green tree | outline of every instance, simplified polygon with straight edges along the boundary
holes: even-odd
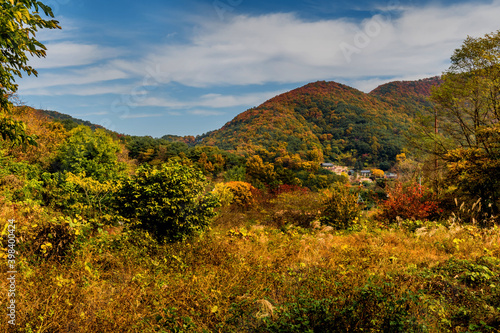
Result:
[[[120,145],[116,142],[103,130],[99,129],[94,132],[87,126],[79,126],[70,131],[70,136],[60,147],[54,166],[58,171],[65,172],[71,172],[75,174],[83,174],[98,181],[103,182],[112,179],[116,179],[123,175],[126,169],[125,163],[118,161],[118,154],[121,150]]]
[[[152,167],[148,165],[143,165],[137,170],[136,175],[124,183],[116,197],[118,211],[124,217],[140,223],[139,227],[149,232],[159,241],[178,241],[203,230],[208,226],[211,218],[215,216],[214,210],[219,204],[217,197],[211,193],[205,194],[205,178],[201,172],[178,163],[173,162],[156,167]]]
[[[348,185],[342,184],[336,184],[332,189],[327,199],[324,204],[324,208],[320,219],[321,223],[331,226],[336,229],[342,230],[354,226],[358,221],[362,210],[362,206],[358,204],[359,191],[353,191]]]
[[[480,197],[487,201],[495,214],[499,212],[500,183],[500,42],[500,31],[477,38],[468,37],[460,48],[456,50],[451,58],[451,67],[443,74],[443,84],[433,92],[432,99],[436,104],[436,115],[439,126],[439,135],[433,137],[435,153],[444,160],[448,173],[448,181],[457,186],[461,192],[475,198]]]
[[[36,0],[9,0],[0,2],[0,134],[4,140],[8,139],[15,144],[35,144],[36,137],[27,134],[25,124],[10,117],[11,104],[8,97],[17,91],[18,86],[15,82],[15,76],[22,77],[22,72],[37,75],[37,71],[27,64],[29,59],[28,55],[40,57],[46,57],[46,47],[36,39],[36,31],[44,28],[51,29],[60,28],[57,21],[44,19],[39,14],[40,9],[47,17],[54,18],[51,8]]]
[[[274,169],[274,164],[267,162],[263,162],[262,158],[258,155],[254,155],[247,159],[246,168],[247,175],[252,179],[252,183],[255,187],[263,189],[267,185],[273,188],[278,186],[279,184],[277,181],[277,175]]]
[[[246,170],[244,166],[235,166],[230,169],[224,174],[224,180],[228,182],[231,181],[243,181],[245,178]]]

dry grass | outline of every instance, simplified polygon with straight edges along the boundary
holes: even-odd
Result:
[[[436,226],[410,233],[401,229],[362,228],[358,231],[336,232],[328,228],[304,229],[287,225],[279,229],[267,223],[261,224],[256,218],[266,213],[226,212],[210,231],[198,238],[182,243],[157,246],[140,234],[116,229],[77,239],[73,251],[62,260],[35,258],[35,248],[19,254],[16,299],[18,332],[224,332],[265,331],[266,323],[281,321],[297,297],[315,300],[336,297],[343,300],[337,306],[342,307],[356,291],[374,283],[397,297],[403,297],[405,292],[418,292],[426,285],[431,286],[428,293],[424,293],[418,305],[408,305],[412,316],[427,326],[430,332],[453,331],[445,319],[455,311],[441,296],[445,291],[436,291],[442,280],[434,270],[446,266],[449,259],[466,259],[473,264],[485,256],[500,259],[500,229],[481,230],[474,227],[454,226],[448,228]],[[44,212],[6,205],[0,212],[1,227],[12,215],[22,224],[30,224],[35,219],[44,219]],[[475,288],[499,297],[498,287],[487,287],[499,279],[497,270],[488,283]],[[6,267],[2,265],[0,289],[7,290]],[[499,306],[489,310],[492,317],[500,313]],[[496,319],[485,316],[482,321],[494,323]],[[6,308],[1,307],[0,316],[6,319]],[[454,332],[466,332],[456,323]],[[4,325],[0,331],[7,332],[9,327]],[[2,304],[7,296],[2,292]]]

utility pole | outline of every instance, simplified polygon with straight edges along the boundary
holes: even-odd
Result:
[[[435,108],[435,154],[435,174],[434,172],[435,188],[436,194],[439,194],[439,177],[438,170],[439,164],[438,166],[437,146],[438,124],[437,109],[438,108]]]
[[[438,127],[437,112],[437,108],[435,108],[435,171],[437,176],[438,166],[437,149],[437,143]]]

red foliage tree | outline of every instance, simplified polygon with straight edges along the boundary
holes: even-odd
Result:
[[[438,207],[437,203],[431,199],[431,192],[423,186],[418,184],[413,184],[407,187],[403,187],[402,183],[397,183],[396,186],[388,191],[388,199],[381,204],[382,210],[380,217],[390,223],[394,222],[398,216],[403,219],[424,220],[437,213]]]
[[[279,195],[285,193],[292,193],[296,192],[305,193],[309,192],[309,189],[305,187],[302,187],[298,185],[281,184],[275,189],[271,191],[273,195]]]

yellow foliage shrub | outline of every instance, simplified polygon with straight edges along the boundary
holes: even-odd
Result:
[[[241,207],[247,207],[253,204],[253,200],[252,191],[257,190],[250,184],[245,182],[239,181],[232,181],[225,184],[230,190],[234,196],[233,203]]]
[[[234,199],[234,195],[231,189],[224,183],[217,183],[213,191],[214,193],[218,198],[220,202],[222,207],[226,207],[233,203]]]

